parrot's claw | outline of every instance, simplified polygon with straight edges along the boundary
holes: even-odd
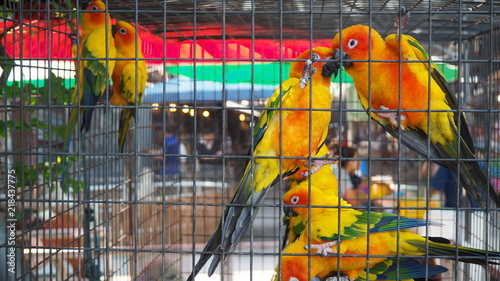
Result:
[[[308,245],[304,246],[304,249],[307,250],[316,250],[317,253],[323,256],[328,256],[328,254],[334,254],[338,253],[331,248],[334,247],[338,245],[338,242],[336,241],[332,241],[330,242],[329,242],[321,244],[316,244]]]
[[[303,89],[306,87],[310,80],[313,73],[311,68],[313,63],[314,62],[310,59],[308,59],[305,63],[305,65],[303,69],[302,76],[299,80],[301,89]]]
[[[314,62],[314,60],[320,59],[319,55],[315,53],[313,53],[311,59],[306,60],[305,65],[302,72],[302,76],[299,80],[301,89],[304,89],[307,85],[311,79],[312,75],[317,71],[317,69],[312,67]]]
[[[397,112],[391,112],[385,113],[381,112],[377,112],[376,114],[381,117],[388,119],[393,126],[398,127],[403,131],[406,131],[406,128],[401,124],[400,124]],[[380,109],[385,110],[390,110],[387,107],[380,105]],[[400,120],[403,121],[406,119],[406,116],[402,115],[401,116]]]
[[[399,40],[400,36],[401,36],[402,30],[407,24],[409,21],[410,17],[410,13],[406,8],[402,7],[398,12],[396,18],[394,25],[394,26],[396,30],[395,32],[396,36],[396,40]]]
[[[326,159],[316,159],[318,160],[313,160],[304,162],[305,167],[310,165],[312,167],[307,171],[303,172],[302,175],[303,177],[307,177],[319,171],[323,166],[328,165],[334,162],[336,160]],[[329,157],[333,154],[330,152],[328,153],[327,153],[322,157],[327,158]]]

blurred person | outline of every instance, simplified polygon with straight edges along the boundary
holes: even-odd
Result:
[[[156,156],[155,158],[161,161],[161,167],[158,176],[161,177],[165,176],[167,180],[175,181],[180,179],[180,148],[181,148],[179,140],[174,133],[176,129],[172,126],[166,126],[165,130],[163,146],[163,156]]]
[[[215,133],[210,129],[206,129],[203,133],[202,138],[197,142],[196,147],[197,155],[199,156],[198,160],[199,166],[200,164],[199,171],[200,179],[203,181],[222,181],[222,164],[223,160],[222,157],[212,157],[215,156],[222,156],[222,145],[221,141],[215,138]]]
[[[460,205],[461,198],[460,193],[457,201],[457,192],[462,188],[458,188],[458,184],[456,175],[450,170],[442,166],[435,163],[431,163],[429,178],[430,178],[430,197],[434,197],[437,193],[441,197],[441,201],[445,200],[444,201],[443,207],[456,207]],[[425,162],[421,169],[421,173],[424,177],[427,176],[427,169],[428,162]]]
[[[430,185],[433,191],[437,191],[444,195],[444,207],[457,207],[460,205],[461,197],[461,188],[459,188],[456,175],[450,170],[440,165],[439,166],[435,174],[431,179]],[[432,190],[431,193],[432,196]]]

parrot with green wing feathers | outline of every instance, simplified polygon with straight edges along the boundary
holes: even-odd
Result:
[[[142,99],[144,95],[144,90],[146,86],[147,76],[146,62],[142,60],[143,56],[141,49],[141,41],[138,37],[136,42],[136,30],[132,25],[124,21],[118,21],[116,31],[114,37],[116,44],[117,54],[117,58],[130,60],[117,60],[112,76],[113,82],[113,94],[111,100],[111,104],[117,106],[128,106],[132,108],[122,108],[120,116],[118,146],[119,152],[123,152],[126,137],[132,115],[135,119],[135,105],[142,105]]]
[[[198,273],[213,255],[212,263],[209,268],[209,275],[213,274],[224,255],[234,251],[245,232],[251,224],[257,213],[259,206],[269,189],[282,178],[291,175],[299,170],[309,168],[304,165],[309,155],[315,155],[324,142],[326,137],[331,116],[330,110],[333,97],[330,88],[331,79],[330,60],[333,54],[331,48],[317,47],[298,56],[296,61],[292,62],[289,77],[276,90],[269,100],[254,130],[253,150],[243,176],[232,199],[225,209],[219,225],[205,247],[201,256],[188,280],[193,280]]]
[[[341,60],[336,63],[335,76],[342,66],[354,82],[360,102],[371,115],[372,120],[381,126],[394,137],[400,139],[403,144],[419,154],[451,170],[459,177],[461,185],[466,189],[468,195],[485,209],[490,199],[496,206],[500,208],[500,198],[495,191],[486,174],[481,168],[476,159],[473,141],[464,114],[459,111],[456,99],[441,72],[431,60],[427,52],[413,37],[402,34],[390,34],[383,40],[376,30],[364,25],[354,25],[343,30],[333,38],[332,47],[335,51],[335,58]]]

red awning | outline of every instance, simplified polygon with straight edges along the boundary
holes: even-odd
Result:
[[[71,59],[71,42],[69,37],[67,36],[71,31],[65,21],[53,20],[54,21],[33,20],[31,21],[25,21],[20,25],[8,31],[2,39],[1,42],[5,47],[8,55],[14,58],[49,59],[54,59],[67,60]],[[0,23],[0,33],[4,32],[12,26],[12,22],[7,22]]]
[[[145,58],[151,59],[147,63],[160,64],[165,61],[169,63],[190,63],[194,60],[201,62],[221,62],[224,58],[229,63],[234,60],[249,61],[253,59],[257,61],[265,60],[272,61],[293,59],[305,50],[310,48],[311,44],[310,40],[298,40],[286,39],[282,40],[262,39],[253,40],[253,52],[251,39],[238,39],[216,40],[207,39],[179,41],[175,39],[162,38],[149,32],[143,28],[139,28],[139,36],[142,42],[142,50]],[[16,27],[12,30],[8,31],[2,41],[9,55],[14,58],[28,58],[44,60],[50,59],[65,60],[71,60],[71,41],[68,35],[72,32],[65,20],[54,19],[50,21],[40,20],[24,21],[22,25]],[[314,40],[313,47],[320,45],[327,46],[331,44],[330,39]],[[0,32],[3,32],[9,28],[9,22],[4,22],[0,27]]]

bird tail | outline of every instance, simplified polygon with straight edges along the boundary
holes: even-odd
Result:
[[[487,251],[478,249],[447,244],[430,241],[427,242],[428,247],[425,240],[409,240],[407,242],[416,246],[420,247],[433,256],[440,256],[444,258],[451,259],[456,259],[457,252],[458,254],[457,260],[468,263],[472,263],[482,265],[486,265],[486,263],[495,264],[499,264],[499,263],[490,261],[490,259],[500,259],[500,252],[496,251]]]
[[[435,161],[439,164],[460,175],[460,183],[465,189],[469,197],[471,197],[485,210],[487,206],[487,202],[494,203],[496,207],[500,207],[500,197],[496,192],[488,177],[477,161],[474,155],[474,149],[472,141],[468,140],[470,136],[467,128],[462,127],[461,136],[460,138],[447,145],[442,145],[436,144],[437,153],[440,154],[441,159],[457,157],[456,148],[460,144],[460,159],[465,160],[461,163],[458,171],[456,161],[449,161],[441,160]],[[489,207],[493,207],[492,203]]]
[[[219,251],[220,247],[220,243],[222,235],[222,226],[220,222],[219,223],[217,228],[214,232],[204,248],[199,260],[198,261],[193,269],[192,273],[190,275],[187,279],[187,281],[192,281],[200,271],[205,265],[211,257],[211,256],[215,254],[216,251]]]
[[[93,74],[91,70],[84,68],[85,83],[83,87],[83,98],[82,105],[88,106],[83,109],[84,113],[80,130],[83,132],[84,128],[87,133],[89,131],[92,119],[93,112],[100,98],[106,90],[106,88],[103,89],[103,92],[98,93],[94,92],[94,85],[98,82],[99,77]]]
[[[244,234],[249,227],[256,216],[261,203],[272,185],[279,181],[279,175],[272,181],[270,185],[258,192],[255,192],[253,181],[253,174],[249,163],[233,197],[225,210],[217,228],[210,239],[207,243],[200,258],[187,281],[195,280],[194,278],[208,261],[212,255],[214,256],[208,271],[208,276],[212,276],[225,254],[233,252],[236,248]],[[298,168],[292,171],[284,173],[280,176],[285,177],[297,172]]]
[[[442,266],[426,263],[425,259],[409,258],[390,258],[376,264],[367,271],[363,271],[355,281],[382,280],[400,280],[430,277],[448,271],[448,269]]]
[[[119,126],[119,131],[118,142],[119,152],[123,154],[124,148],[124,146],[129,126],[132,117],[133,115],[135,119],[135,109],[131,109],[123,108],[120,115]]]
[[[257,193],[254,192],[251,176],[248,167],[243,177],[239,184],[235,194],[226,208],[217,228],[207,243],[199,260],[195,266],[192,273],[187,280],[194,280],[194,278],[208,261],[213,254],[214,256],[208,273],[210,277],[215,271],[223,256],[221,252],[234,251],[241,238],[257,214],[258,205],[260,204],[268,190],[268,187]]]
[[[476,202],[480,203],[480,204],[485,210],[487,205],[486,202],[487,202],[486,198],[489,198],[493,201],[496,207],[500,207],[500,196],[496,192],[494,188],[483,169],[479,165],[477,161],[468,162],[470,161],[461,163],[460,170],[460,182],[466,189],[468,194],[474,198]],[[493,207],[491,203],[489,207]]]

